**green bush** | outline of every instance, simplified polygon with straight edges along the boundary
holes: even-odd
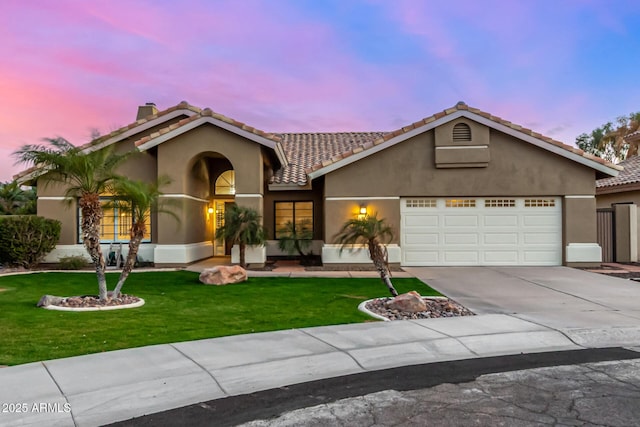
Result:
[[[59,268],[62,270],[80,270],[89,265],[88,261],[84,257],[79,255],[73,256],[67,256],[59,258]]]
[[[60,237],[61,225],[59,221],[36,216],[0,216],[0,264],[10,266],[18,266],[30,268],[38,264],[50,251],[54,249]]]

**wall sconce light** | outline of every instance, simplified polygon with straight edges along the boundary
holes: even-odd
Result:
[[[365,218],[367,214],[367,207],[363,205],[361,205],[358,212],[357,218],[360,220],[365,219]]]
[[[208,213],[211,214],[215,213],[214,212],[214,208],[213,207],[209,207],[208,209]]]

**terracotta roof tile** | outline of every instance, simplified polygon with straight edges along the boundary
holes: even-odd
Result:
[[[373,141],[382,137],[383,132],[344,132],[342,133],[284,133],[279,135],[282,140],[282,146],[289,161],[289,165],[276,171],[270,182],[274,184],[292,184],[305,185],[308,181],[307,174],[311,172],[322,168],[367,149],[373,147]]]
[[[640,156],[633,156],[619,163],[618,166],[625,168],[615,177],[604,178],[596,181],[596,187],[598,188],[613,187],[627,184],[640,183]]]

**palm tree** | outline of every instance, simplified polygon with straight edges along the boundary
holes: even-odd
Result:
[[[98,281],[99,297],[101,302],[106,302],[108,297],[105,275],[105,264],[100,245],[100,226],[103,216],[100,195],[109,192],[114,181],[118,176],[114,170],[127,158],[129,154],[115,154],[110,146],[99,150],[85,149],[75,146],[63,138],[58,137],[53,139],[44,139],[47,144],[25,145],[14,153],[19,162],[35,165],[43,173],[37,178],[47,185],[53,182],[63,183],[66,187],[65,194],[66,200],[71,205],[76,198],[81,211],[81,227],[83,243],[94,265]]]
[[[386,246],[393,238],[393,233],[391,227],[385,223],[385,219],[378,219],[376,214],[362,218],[347,220],[334,238],[334,241],[341,246],[340,253],[347,247],[366,244],[368,248],[370,257],[380,275],[381,279],[395,298],[398,294],[391,281],[391,275],[388,266],[388,254]]]
[[[29,201],[27,194],[20,186],[16,180],[4,183],[0,183],[0,214],[7,215],[14,215],[19,213],[23,205]]]
[[[263,245],[266,239],[265,237],[266,233],[260,221],[261,218],[257,211],[253,209],[232,204],[225,212],[225,221],[224,225],[216,230],[215,238],[221,241],[230,241],[234,244],[239,244],[240,265],[246,269],[245,252],[247,245]]]
[[[152,212],[160,212],[167,213],[177,219],[177,217],[173,212],[163,209],[165,207],[160,205],[161,187],[170,183],[170,179],[165,176],[161,176],[156,183],[150,183],[126,179],[122,179],[116,180],[113,187],[115,199],[113,205],[121,211],[131,213],[133,221],[130,230],[129,249],[128,254],[118,281],[114,290],[111,294],[111,298],[118,298],[125,282],[133,268],[137,258],[139,247],[147,231],[149,217]]]
[[[311,253],[304,253],[311,246],[313,237],[313,232],[312,225],[310,220],[304,220],[295,225],[293,221],[287,221],[281,230],[279,230],[279,238],[278,243],[279,249],[291,255],[296,252],[298,253],[301,259],[301,264],[303,265],[307,264]]]

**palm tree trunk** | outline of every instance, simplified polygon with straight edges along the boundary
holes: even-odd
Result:
[[[130,238],[129,245],[129,252],[118,281],[116,286],[112,294],[112,298],[118,298],[120,295],[121,289],[132,270],[133,269],[141,241],[144,235],[144,229],[141,231],[133,225],[135,230]]]
[[[392,295],[393,297],[398,296],[398,293],[391,281],[391,277],[385,255],[386,250],[383,246],[376,242],[369,242],[369,248],[370,256],[376,268],[380,275],[382,281],[387,287]]]
[[[246,263],[245,254],[246,246],[244,243],[240,242],[239,245],[239,251],[240,263],[241,267],[246,269]]]
[[[89,194],[84,194],[80,199],[80,205],[82,213],[82,218],[81,227],[83,234],[83,243],[93,262],[98,280],[99,296],[100,301],[104,303],[108,300],[105,272],[105,263],[100,244],[100,223],[103,216],[102,208],[100,202],[99,195]]]

